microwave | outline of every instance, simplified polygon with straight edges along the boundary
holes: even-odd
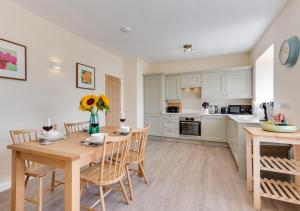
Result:
[[[248,114],[252,114],[252,105],[229,105],[228,108],[228,114],[239,114],[243,115]]]
[[[179,107],[175,106],[169,106],[166,108],[166,112],[169,113],[179,113]]]

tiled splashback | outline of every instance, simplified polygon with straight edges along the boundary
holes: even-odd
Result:
[[[201,111],[202,109],[202,104],[204,101],[209,102],[210,105],[215,105],[219,107],[231,105],[251,105],[252,103],[252,99],[210,99],[206,100],[201,98],[201,88],[195,88],[193,89],[183,89],[183,111],[186,112],[194,112]]]

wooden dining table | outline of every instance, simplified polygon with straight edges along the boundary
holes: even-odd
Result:
[[[64,211],[80,211],[80,168],[94,161],[100,160],[102,157],[102,151],[103,147],[101,145],[97,147],[85,146],[80,143],[90,135],[88,133],[80,132],[78,133],[70,134],[64,139],[55,141],[53,144],[43,145],[38,141],[25,142],[20,144],[16,144],[8,145],[7,148],[12,150],[12,170],[11,203],[11,211],[24,211],[25,188],[25,184],[24,180],[25,176],[25,160],[27,160],[47,165],[64,170]],[[117,135],[113,132],[118,129],[115,127],[103,127],[101,131],[109,134],[108,138]]]

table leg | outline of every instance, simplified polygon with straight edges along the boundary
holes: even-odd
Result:
[[[300,161],[300,145],[294,145],[294,160],[298,162]],[[295,177],[295,182],[296,186],[300,189],[300,176],[298,175],[296,176]]]
[[[80,171],[79,160],[75,160],[73,161],[66,161],[65,166],[65,207],[64,211],[79,211],[80,209]]]
[[[254,207],[256,210],[260,210],[261,206],[261,201],[260,190],[261,192],[260,183],[260,144],[260,140],[258,139],[254,139],[253,142],[253,171],[254,195]]]
[[[246,159],[247,165],[246,163],[247,169],[247,189],[249,192],[253,191],[253,182],[252,184],[253,178],[253,172],[252,151],[252,141],[251,137],[247,132],[246,134]]]
[[[138,175],[139,177],[143,177],[143,173],[141,168],[138,166]],[[141,161],[141,164],[145,170],[144,161]]]
[[[25,162],[20,157],[20,152],[13,150],[12,153],[12,171],[11,198],[11,210],[14,211],[24,211],[25,189],[25,180],[24,182],[25,174]]]

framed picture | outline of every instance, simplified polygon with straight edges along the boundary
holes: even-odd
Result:
[[[76,63],[76,87],[79,88],[86,89],[95,90],[95,68],[80,63]]]
[[[0,38],[0,78],[6,78],[11,79],[22,80],[26,81],[27,79],[27,63],[26,46],[6,40]]]

